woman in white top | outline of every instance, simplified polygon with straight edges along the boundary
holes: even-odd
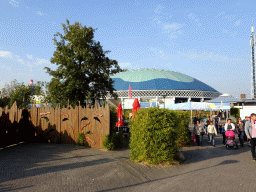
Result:
[[[208,125],[207,131],[210,138],[211,145],[215,147],[215,140],[214,139],[215,135],[217,135],[216,127],[214,126],[212,121],[210,121],[210,125]]]
[[[230,130],[235,131],[235,126],[232,122],[231,124],[231,119],[228,119],[226,124],[225,125],[225,131]]]

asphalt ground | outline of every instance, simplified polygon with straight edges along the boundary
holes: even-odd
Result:
[[[41,143],[29,144],[21,144],[0,150],[0,191],[70,191],[74,192],[79,191],[136,191],[140,192],[163,191],[219,191],[256,191],[256,162],[252,161],[251,153],[247,143],[243,148],[239,144],[239,149],[235,150],[227,150],[223,144],[221,135],[216,136],[216,147],[210,146],[205,135],[203,141],[203,146],[194,146],[183,148],[182,151],[186,159],[184,164],[172,166],[151,166],[140,163],[135,163],[129,159],[129,149],[107,152],[107,151],[66,144],[45,144]]]

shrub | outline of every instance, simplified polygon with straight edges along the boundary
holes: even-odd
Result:
[[[110,111],[110,134],[105,135],[104,139],[102,143],[102,146],[107,149],[110,150],[118,149],[124,147],[125,143],[125,141],[122,134],[122,131],[121,131],[117,134],[116,135],[117,130],[116,126],[117,118],[117,113],[115,108],[113,106]]]
[[[143,109],[142,107],[136,114],[135,118],[131,122],[130,130],[131,134],[130,143],[130,157],[131,159],[139,162],[144,161],[151,164],[156,164],[160,163],[165,162],[169,164],[176,162],[181,159],[177,155],[178,147],[183,145],[189,141],[190,143],[190,138],[188,138],[187,132],[188,128],[189,118],[188,112],[182,112],[172,111],[167,109],[151,108]]]
[[[231,107],[230,110],[230,115],[236,118],[239,118],[240,117],[240,113],[239,108],[237,108]]]
[[[191,144],[191,135],[189,131],[189,127],[190,117],[190,112],[188,111],[174,111],[177,113],[179,121],[180,122],[178,128],[178,137],[176,141],[179,148],[186,146],[192,145]]]
[[[123,115],[125,120],[128,120],[129,118],[129,113],[133,112],[132,111],[132,109],[124,109],[124,114]]]
[[[84,144],[85,137],[84,133],[80,132],[79,134],[78,132],[78,135],[76,144],[80,146],[83,146]]]
[[[111,150],[123,148],[123,147],[125,144],[125,140],[123,138],[122,132],[117,133],[119,134],[114,133],[105,135],[105,137],[102,144],[104,148],[109,149],[107,150]]]

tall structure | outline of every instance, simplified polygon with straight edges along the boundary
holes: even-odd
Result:
[[[254,27],[252,24],[251,35],[251,47],[252,63],[252,73],[251,71],[252,75],[251,88],[251,95],[252,99],[256,98],[255,83],[255,62],[254,55],[255,39],[254,31]]]

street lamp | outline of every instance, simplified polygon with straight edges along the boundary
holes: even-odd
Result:
[[[164,99],[164,110],[165,108],[165,99],[167,95],[165,94],[162,95],[162,96]]]

